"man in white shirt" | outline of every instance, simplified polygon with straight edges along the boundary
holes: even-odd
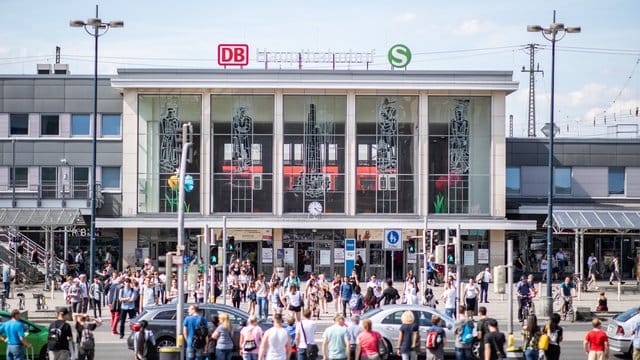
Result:
[[[567,264],[566,261],[566,256],[562,248],[559,248],[558,252],[556,254],[556,259],[558,263],[558,268],[560,276],[564,273],[564,269]]]
[[[457,291],[455,286],[453,286],[451,280],[445,285],[445,289],[443,293],[442,298],[445,304],[445,314],[450,317],[455,319],[455,315],[456,311],[455,311],[457,295]]]
[[[140,292],[140,310],[139,308],[140,313],[145,309],[156,305],[156,298],[155,294],[154,287],[151,283],[151,281],[148,277],[144,279],[144,283],[141,287]]]
[[[367,284],[367,288],[372,288],[373,290],[374,295],[378,300],[382,295],[382,291],[380,283],[377,279],[376,275],[372,275],[369,282]]]
[[[480,286],[481,287],[480,296],[480,302],[488,303],[487,296],[488,298],[488,293],[489,285],[492,281],[492,275],[489,267],[486,267],[482,274]]]
[[[315,340],[315,335],[317,328],[316,322],[311,319],[311,310],[307,308],[303,312],[303,319],[296,324],[295,339],[298,360],[302,360],[310,358],[316,358],[318,354],[307,354],[313,347],[316,352],[318,349]]]
[[[592,266],[597,265],[598,261],[593,252],[591,254],[588,259],[587,264],[588,262],[588,269],[591,273],[593,270],[597,270],[594,268],[592,268]]]

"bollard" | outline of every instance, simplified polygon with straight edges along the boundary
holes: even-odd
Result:
[[[618,281],[617,286],[617,300],[620,301],[621,301],[621,283],[622,282]]]
[[[180,348],[178,347],[162,347],[158,349],[159,356],[159,360],[180,360]]]

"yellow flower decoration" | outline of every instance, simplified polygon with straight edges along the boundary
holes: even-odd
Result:
[[[171,189],[174,190],[178,187],[179,181],[178,177],[176,175],[172,175],[167,181],[168,184]]]

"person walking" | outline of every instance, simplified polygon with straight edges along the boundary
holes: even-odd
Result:
[[[266,321],[268,318],[268,290],[266,282],[265,284],[265,279],[264,274],[260,273],[257,278],[255,283],[257,303],[258,309],[258,318],[261,318]]]
[[[489,285],[492,281],[492,275],[489,267],[486,267],[482,273],[482,274],[480,278],[481,279],[480,284],[480,303],[485,302],[483,303],[488,303],[488,295]]]
[[[445,285],[445,289],[442,295],[442,299],[445,305],[445,314],[450,317],[455,319],[455,309],[457,297],[457,291],[450,278]]]
[[[400,328],[397,347],[397,354],[404,360],[417,360],[417,350],[419,350],[420,339],[419,326],[415,321],[415,317],[412,311],[407,310],[402,314],[401,319],[402,324]]]
[[[431,286],[436,286],[438,285],[438,281],[437,274],[438,274],[437,265],[435,261],[435,257],[434,255],[430,255],[427,262],[426,266],[427,270],[427,284]]]
[[[124,281],[124,287],[120,289],[118,299],[120,303],[120,325],[119,334],[121,339],[124,338],[125,328],[125,323],[127,319],[127,315],[131,319],[135,317],[136,309],[136,304],[137,294],[131,285],[131,281],[128,277]]]
[[[477,303],[478,297],[480,291],[474,279],[470,277],[468,284],[465,286],[464,293],[466,308],[468,310],[475,314],[476,310]]]
[[[140,307],[139,311],[141,314],[143,310],[151,308],[157,304],[156,294],[152,285],[149,277],[146,277],[142,286],[140,290]]]
[[[301,317],[301,311],[304,304],[302,294],[298,289],[298,287],[294,284],[289,285],[289,291],[284,296],[285,301],[283,301],[289,311],[296,319],[296,321],[300,321]]]
[[[484,360],[495,360],[502,359],[506,358],[506,354],[504,350],[504,345],[506,342],[505,335],[499,331],[497,321],[494,319],[490,319],[487,324],[489,332],[484,336]]]
[[[441,325],[442,322],[440,316],[434,314],[431,319],[432,325],[429,329],[427,335],[427,342],[426,360],[444,360],[444,347],[447,343],[446,338],[446,334],[444,329]],[[440,339],[440,341],[432,340],[432,342],[435,342],[431,347],[429,343],[429,339],[432,335],[433,333],[435,337]]]
[[[2,279],[4,287],[4,295],[5,299],[9,298],[10,291],[11,271],[11,266],[6,263],[5,262],[2,266]]]
[[[295,341],[297,352],[297,359],[300,360],[315,359],[317,356],[317,345],[315,341],[315,336],[317,325],[315,321],[311,320],[312,311],[308,308],[303,310],[303,319],[297,323]]]
[[[109,290],[107,298],[107,306],[109,306],[111,315],[111,328],[112,334],[118,334],[117,327],[119,323],[121,307],[121,304],[119,300],[120,288],[119,279],[117,273],[114,272],[111,285],[109,286]]]
[[[248,326],[246,326],[241,330],[239,343],[240,353],[242,356],[243,360],[257,360],[263,334],[261,328],[257,325],[258,319],[256,315],[250,315],[248,321]]]
[[[360,315],[353,315],[351,318],[351,324],[347,326],[347,333],[349,337],[350,347],[349,351],[351,359],[356,359],[355,353],[356,347],[357,338],[363,330],[362,326],[360,324]]]
[[[549,336],[549,344],[548,348],[545,353],[547,360],[559,360],[561,351],[560,344],[563,340],[563,328],[559,325],[560,319],[560,315],[554,312],[550,317],[549,323],[545,326],[544,333]]]
[[[588,360],[604,360],[609,358],[609,347],[608,338],[606,332],[601,329],[601,321],[597,318],[593,318],[592,323],[593,329],[587,333],[583,342],[585,352],[587,355]]]
[[[387,279],[386,283],[387,287],[383,290],[382,295],[381,301],[385,305],[392,304],[396,304],[396,301],[400,299],[400,296],[398,290],[393,287],[393,283],[391,279]]]
[[[523,346],[525,358],[527,360],[538,360],[539,356],[538,341],[542,333],[538,325],[537,321],[537,317],[534,315],[530,315],[527,319],[526,325],[523,330],[523,334],[524,344]]]
[[[480,345],[479,349],[480,359],[484,359],[484,336],[489,333],[488,323],[492,318],[487,317],[487,310],[485,306],[480,306],[478,310],[479,318],[477,325],[477,337],[480,341]]]
[[[275,314],[273,317],[273,327],[265,332],[261,342],[259,353],[258,360],[288,360],[291,353],[291,343],[289,335],[283,326],[283,319],[281,314]]]
[[[101,318],[102,316],[101,314],[102,300],[104,293],[103,287],[99,277],[94,277],[94,281],[91,285],[89,289],[89,294],[90,306],[93,310],[94,318]]]
[[[153,331],[147,329],[149,323],[145,320],[141,320],[139,324],[140,326],[139,330],[133,334],[133,338],[134,352],[135,356],[135,360],[156,360],[158,356],[156,349],[156,342],[155,337]]]
[[[337,314],[334,317],[334,324],[325,329],[322,336],[323,340],[322,350],[323,360],[351,360],[349,335],[345,326],[344,316]]]
[[[201,344],[196,334],[196,330],[202,325],[207,326],[206,322],[203,317],[199,314],[199,306],[196,304],[191,304],[188,309],[188,315],[183,322],[183,336],[186,340],[186,360],[203,360],[203,349],[205,344]],[[216,349],[216,360],[230,360],[230,350],[229,353],[229,357],[226,359],[224,354],[219,354],[217,350],[226,346],[221,344],[218,336],[218,343]],[[228,314],[224,313],[220,313],[220,324],[212,336],[213,338],[223,324],[223,316],[226,316],[228,323]],[[229,332],[229,339],[226,343],[231,342],[231,348],[233,348],[233,343]],[[230,329],[230,323],[227,324],[228,328]]]
[[[25,339],[24,326],[20,319],[20,311],[16,309],[11,312],[11,320],[8,321],[0,325],[0,333],[5,335],[6,349],[6,360],[25,360],[25,352],[24,347],[32,348],[32,345]]]
[[[370,319],[362,319],[362,325],[363,331],[357,336],[356,342],[355,359],[380,360],[380,351],[379,346],[381,335],[377,332],[372,330],[372,323]]]
[[[231,360],[234,346],[233,339],[233,327],[230,321],[230,316],[226,313],[219,313],[219,324],[211,336],[212,339],[216,341],[216,348],[215,352],[217,360]],[[247,346],[245,351],[252,351],[250,344],[242,344]],[[198,351],[197,346],[194,346],[196,352]],[[193,320],[197,325],[197,320]],[[201,322],[203,319],[201,316],[200,318]],[[254,338],[254,342],[258,340]]]
[[[336,314],[340,312],[341,299],[340,298],[340,289],[342,284],[342,280],[341,276],[337,273],[336,273],[332,282],[331,283],[331,290],[333,297],[334,306],[334,310]],[[343,314],[343,318],[347,315]]]
[[[60,307],[56,318],[49,326],[49,338],[52,338],[51,334],[55,334],[55,341],[52,340],[48,342],[47,348],[48,354],[50,360],[67,360],[71,359],[69,341],[73,339],[73,336],[71,326],[66,322],[65,318],[69,312],[68,307]]]
[[[93,360],[95,356],[95,343],[94,332],[97,327],[101,325],[101,321],[98,319],[90,319],[87,314],[74,314],[75,325],[77,336],[76,342],[77,346],[77,360]]]
[[[549,267],[549,262],[545,253],[541,258],[539,267],[542,274],[542,280],[544,281],[546,280],[548,265]]]
[[[609,285],[613,285],[613,282],[614,276],[620,284],[624,284],[626,282],[622,281],[621,282],[620,271],[620,261],[618,256],[615,256],[612,261],[610,267],[611,265],[611,273],[609,281]]]
[[[353,288],[349,281],[348,277],[345,276],[341,285],[340,286],[340,297],[342,304],[342,308],[343,316],[345,317],[347,316],[346,311],[347,308],[352,295],[353,295]]]
[[[454,347],[455,349],[455,356],[456,360],[464,360],[472,358],[473,328],[474,328],[473,320],[471,311],[467,311],[463,305],[458,306],[458,319],[454,325],[455,343]],[[471,336],[470,341],[466,338],[469,333]]]

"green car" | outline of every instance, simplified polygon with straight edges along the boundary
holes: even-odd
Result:
[[[34,355],[34,358],[42,360],[47,359],[48,328],[34,323],[26,319],[20,319],[24,326],[24,329],[27,341],[32,345],[32,349],[25,349],[28,355],[26,358],[31,359],[32,351]],[[10,312],[4,311],[0,311],[0,323],[8,322],[11,318]],[[5,341],[0,341],[0,358],[5,358],[7,345]]]

